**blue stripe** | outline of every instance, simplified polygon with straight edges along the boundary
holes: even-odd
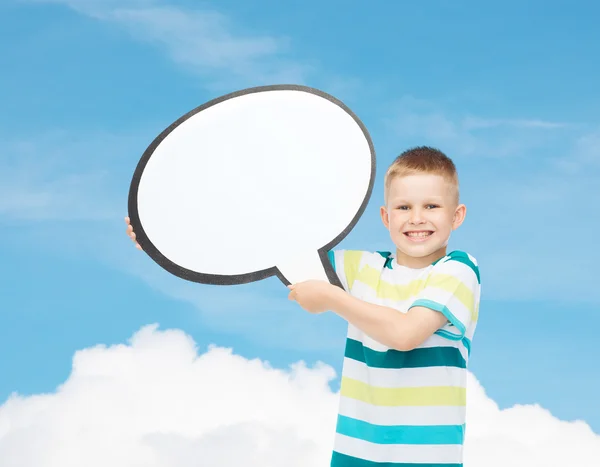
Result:
[[[463,463],[407,463],[385,462],[375,462],[357,458],[333,451],[330,467],[463,467]]]
[[[466,349],[469,356],[470,356],[471,350],[471,340],[466,337],[464,337],[462,341]]]
[[[328,250],[328,257],[331,264],[335,272],[336,271],[337,273],[336,266],[335,255],[334,251],[330,250],[329,252]]]
[[[391,252],[382,251],[378,251],[376,252],[382,256],[382,257],[386,259],[384,266],[385,267],[386,267],[389,269],[393,269],[392,267],[392,263],[393,259],[391,255]]]
[[[359,439],[376,444],[428,445],[448,445],[463,444],[464,440],[464,425],[448,425],[430,426],[394,425],[388,426],[376,425],[344,416],[339,416],[337,424],[337,433],[353,438]]]
[[[410,307],[420,306],[424,307],[440,312],[459,330],[460,334],[454,334],[444,330],[445,334],[440,334],[452,340],[460,340],[464,337],[466,330],[465,325],[445,306],[436,302],[430,300],[424,299],[419,299],[414,302]],[[435,332],[439,333],[439,331]]]

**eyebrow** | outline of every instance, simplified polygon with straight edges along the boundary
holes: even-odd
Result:
[[[440,203],[444,201],[444,197],[439,197],[435,197],[427,198],[422,202],[426,204],[435,203]],[[414,204],[407,200],[400,198],[391,198],[390,201],[394,204]]]

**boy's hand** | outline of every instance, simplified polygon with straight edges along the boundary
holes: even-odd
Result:
[[[332,309],[336,297],[342,290],[326,281],[310,280],[288,286],[290,290],[288,298],[297,302],[302,308],[311,313],[318,314]]]
[[[142,249],[138,242],[137,244],[136,238],[136,235],[133,230],[133,228],[130,223],[130,219],[129,217],[125,217],[125,223],[127,224],[127,228],[126,231],[128,235],[134,243],[137,249]]]

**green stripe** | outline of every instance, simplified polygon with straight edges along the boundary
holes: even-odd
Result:
[[[436,331],[436,333],[453,340],[461,340],[464,336],[466,332],[465,325],[445,306],[431,300],[423,299],[419,299],[412,303],[410,308],[419,306],[428,308],[441,313],[447,318],[449,322],[457,328],[460,334],[457,335],[441,330]]]
[[[378,251],[376,252],[382,256],[382,257],[386,259],[384,266],[385,267],[386,267],[389,269],[393,269],[392,266],[392,262],[393,258],[391,256],[391,252]]]
[[[424,426],[404,425],[378,425],[340,415],[337,422],[337,433],[353,438],[360,439],[371,443],[378,444],[429,445],[440,445],[463,444],[464,440],[464,427],[461,425],[436,425],[432,426],[428,425]]]
[[[445,463],[441,464],[435,463],[405,463],[383,462],[377,462],[369,461],[345,455],[334,451],[332,455],[330,467],[463,467],[463,463]]]
[[[467,350],[469,356],[470,356],[471,350],[471,341],[466,337],[464,337],[462,341],[464,345]]]
[[[392,349],[383,352],[373,350],[365,346],[359,341],[353,339],[347,338],[346,342],[345,357],[365,363],[370,367],[377,368],[386,368],[395,369],[446,366],[462,368],[466,368],[466,363],[458,348],[452,347],[442,347],[422,348],[414,349],[410,351],[400,351]]]
[[[329,250],[331,251],[328,251],[328,257],[331,264],[333,268],[333,270],[337,272],[336,267],[335,257],[335,253],[333,250]]]
[[[460,251],[452,251],[448,256],[449,260],[453,260],[464,264],[470,267],[474,272],[477,278],[479,285],[480,283],[480,274],[478,266],[473,263],[470,259],[467,253]]]

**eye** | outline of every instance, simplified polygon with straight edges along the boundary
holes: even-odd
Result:
[[[439,208],[439,205],[433,204],[430,204],[426,205],[427,210],[428,209],[432,209]]]
[[[408,210],[409,208],[409,207],[405,205],[400,205],[402,206],[399,206],[395,209],[404,210]]]

